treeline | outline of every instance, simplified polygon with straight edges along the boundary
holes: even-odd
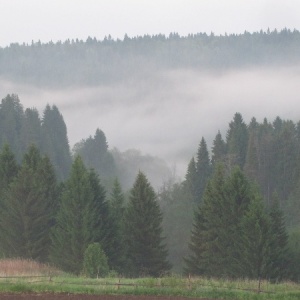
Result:
[[[224,35],[216,36],[212,32],[209,36],[205,33],[191,34],[187,36],[179,36],[176,32],[166,36],[161,34],[153,36],[148,35],[129,38],[126,34],[123,40],[114,40],[109,36],[101,41],[89,37],[86,41],[78,40],[68,40],[55,43],[51,42],[44,44],[40,42],[34,42],[30,45],[24,44],[12,44],[8,47],[0,49],[0,74],[3,79],[43,86],[94,85],[112,83],[130,76],[145,76],[161,69],[191,68],[201,70],[225,70],[229,68],[236,68],[252,66],[288,65],[292,66],[300,62],[300,33],[296,30],[292,31],[285,29],[279,32],[276,30],[272,31]]]

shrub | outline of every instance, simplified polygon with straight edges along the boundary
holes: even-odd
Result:
[[[88,246],[84,254],[83,271],[85,275],[92,278],[99,277],[104,277],[108,274],[109,270],[108,261],[107,257],[99,243],[93,243],[89,245]]]

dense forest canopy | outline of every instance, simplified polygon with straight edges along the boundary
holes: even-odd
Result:
[[[300,62],[300,31],[285,29],[279,32],[276,30],[272,31],[237,34],[223,35],[218,36],[213,34],[200,33],[181,36],[175,32],[167,36],[161,34],[152,36],[147,35],[130,38],[126,35],[123,40],[114,40],[109,36],[102,41],[89,37],[86,41],[78,40],[68,40],[55,43],[51,42],[44,44],[40,42],[34,42],[30,45],[16,43],[4,48],[0,48],[0,76],[4,79],[48,87],[56,87],[80,85],[95,85],[112,83],[122,80],[128,76],[133,77],[146,77],[151,73],[163,69],[180,69],[184,68],[197,70],[220,71],[239,68],[288,65],[293,66]]]

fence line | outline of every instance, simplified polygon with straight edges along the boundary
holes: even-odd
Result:
[[[44,282],[48,282],[52,284],[67,285],[92,286],[113,286],[119,289],[120,287],[149,288],[177,288],[180,286],[176,286],[169,284],[162,283],[158,278],[158,283],[147,284],[137,283],[122,283],[120,277],[117,282],[77,282],[59,281],[53,280],[53,275],[49,274],[49,275],[39,275],[17,276],[0,276],[0,279],[27,279],[48,278],[47,280],[31,281],[25,281],[25,283],[30,284],[40,283]],[[206,288],[228,289],[233,290],[247,291],[252,292],[272,294],[277,294],[273,289],[273,291],[262,289],[260,283],[258,283],[258,288],[247,288],[227,286],[215,285],[206,284],[197,282],[198,283],[192,283],[191,278],[187,278],[187,279],[179,288],[183,288],[190,290],[196,288],[200,286]],[[14,284],[16,282],[5,282],[10,284]]]

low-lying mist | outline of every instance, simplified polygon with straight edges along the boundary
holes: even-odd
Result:
[[[64,117],[68,130],[69,143],[71,147],[77,142],[95,133],[96,128],[102,129],[106,135],[110,149],[116,147],[122,151],[133,148],[141,150],[145,154],[150,154],[165,159],[172,169],[176,168],[177,175],[183,177],[189,160],[195,154],[202,135],[206,139],[209,149],[218,130],[225,136],[228,125],[235,112],[240,112],[248,123],[253,115],[260,123],[266,116],[270,122],[278,115],[283,118],[296,121],[300,120],[300,67],[288,68],[251,69],[226,72],[217,74],[182,70],[160,72],[146,78],[138,79],[129,77],[121,83],[92,87],[71,87],[59,90],[46,90],[2,80],[0,84],[1,98],[11,93],[18,94],[21,102],[26,107],[36,107],[41,113],[47,103],[57,105]]]

